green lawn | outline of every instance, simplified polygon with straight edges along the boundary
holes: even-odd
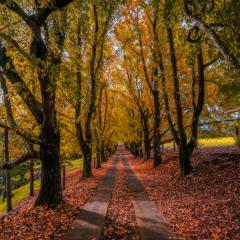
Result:
[[[29,184],[27,184],[13,191],[14,198],[13,196],[12,201],[13,207],[20,201],[23,199],[28,197],[29,195],[29,191],[30,189]],[[83,160],[81,159],[75,159],[77,160],[72,160],[68,162],[65,163],[67,171],[75,169],[80,168],[83,166]],[[4,203],[2,203],[2,196],[0,199],[0,212],[2,212],[6,210],[6,199]],[[36,180],[34,183],[34,190],[39,190],[40,186],[40,180]]]
[[[65,163],[66,169],[67,170],[71,170],[75,169],[80,168],[83,166],[83,159],[75,159],[77,160],[72,160],[68,162]]]
[[[29,196],[29,193],[30,189],[29,184],[27,184],[13,191],[14,198],[13,196],[12,201],[12,205],[14,206],[21,200]],[[2,212],[6,210],[6,199],[4,203],[2,203],[2,198],[1,196],[0,207],[0,212]],[[40,188],[40,180],[36,180],[34,183],[34,189],[37,190]]]
[[[199,139],[199,146],[203,147],[207,147],[222,146],[232,146],[236,143],[235,142],[233,137],[222,137],[220,138],[203,139]]]
[[[199,146],[202,147],[209,147],[226,146],[233,146],[235,144],[234,139],[233,137],[222,137],[220,138],[213,138],[199,139]],[[164,144],[164,147],[169,148],[173,148],[173,144],[172,142],[170,143]]]

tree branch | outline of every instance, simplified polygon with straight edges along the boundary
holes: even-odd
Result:
[[[0,31],[0,38],[4,39],[6,41],[15,47],[20,54],[22,55],[32,63],[33,61],[33,60],[29,54],[21,47],[20,46],[17,41],[12,38],[6,34],[5,33],[1,33]]]
[[[192,43],[196,43],[200,41],[201,37],[201,35],[200,35],[194,39],[193,39],[191,35],[195,32],[196,36],[198,34],[199,30],[200,29],[196,26],[192,26],[189,30],[187,34],[187,41]]]
[[[12,11],[14,12],[22,18],[30,27],[32,26],[32,22],[30,16],[26,13],[25,12],[15,1],[11,0],[0,0],[0,4],[6,4],[7,8]]]
[[[42,104],[36,100],[34,96],[21,77],[17,72],[12,62],[12,59],[8,56],[7,56],[5,47],[0,43],[0,67],[2,68],[3,72],[7,77],[12,84],[16,84],[17,88],[16,89],[18,93],[22,98],[23,100],[30,110],[38,123],[41,124],[43,119]]]
[[[1,28],[0,27],[0,32],[9,27],[9,24],[7,24],[7,25]],[[14,25],[15,25],[21,22],[21,20],[19,20],[13,23],[11,24]]]
[[[4,96],[3,96],[5,104],[7,116],[8,122],[11,126],[10,128],[8,125],[0,123],[0,127],[10,130],[14,132],[18,135],[22,137],[28,142],[32,144],[39,144],[40,142],[37,138],[35,139],[31,138],[33,137],[29,135],[31,134],[26,133],[21,130],[18,129],[17,124],[14,117],[12,108],[10,100],[8,94],[8,90],[5,77],[0,73],[0,78],[1,86]]]
[[[15,1],[11,0],[0,0],[0,4],[6,4],[7,8],[12,11],[14,12],[18,15],[26,22],[29,27],[33,29],[37,24],[40,28],[44,23],[48,16],[56,10],[61,9],[68,5],[69,4],[75,0],[57,0],[49,1],[46,5],[45,7],[39,9],[38,13],[36,14],[28,15]]]
[[[36,16],[33,16],[36,20],[39,25],[42,26],[49,15],[55,11],[55,10],[59,10],[63,8],[75,0],[55,0],[53,1],[49,1],[49,2],[45,7],[41,8]]]
[[[11,169],[19,165],[20,164],[25,162],[30,159],[39,159],[40,157],[40,156],[39,152],[33,151],[31,152],[29,152],[23,155],[14,161],[13,162],[9,162],[1,164],[0,167],[1,170],[6,169]]]
[[[27,140],[28,141],[34,144],[39,144],[40,142],[40,140],[38,139],[33,138],[30,134],[27,133],[22,131],[23,130],[20,130],[17,128],[9,126],[6,124],[0,122],[0,128],[6,128]]]
[[[214,63],[220,58],[218,57],[215,58],[209,62],[205,64],[204,63],[204,68],[206,68],[213,64]]]
[[[189,7],[189,0],[185,0],[184,3],[184,9],[185,13],[189,19],[193,24],[193,26],[189,31],[193,31],[191,29],[196,28],[197,28],[205,33],[211,40],[215,46],[219,51],[224,58],[239,71],[240,69],[240,64],[237,58],[232,54],[230,50],[220,38],[216,32],[208,25],[202,22],[196,17],[193,14]],[[212,5],[211,9],[214,5],[213,3],[212,1]]]

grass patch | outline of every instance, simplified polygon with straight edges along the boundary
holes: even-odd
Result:
[[[235,144],[234,138],[232,137],[222,137],[218,138],[209,138],[203,139],[205,138],[199,139],[199,141],[198,142],[200,147],[211,147],[228,146],[234,146]],[[164,147],[169,148],[173,148],[173,142],[168,143],[164,144]],[[177,149],[177,146],[176,147]]]
[[[25,185],[24,185],[17,189],[13,191],[14,198],[13,196],[12,200],[12,203],[13,207],[19,202],[23,199],[29,197],[30,188],[29,183]],[[83,159],[75,159],[77,160],[72,160],[66,163],[65,163],[67,171],[77,169],[77,168],[81,168],[83,165]],[[1,195],[0,202],[0,212],[6,211],[6,198],[4,203],[2,203],[2,197]],[[34,190],[39,190],[40,188],[40,180],[35,180],[34,183]]]
[[[219,138],[215,138],[203,139],[199,139],[199,146],[204,147],[209,147],[226,146],[232,146],[236,143],[235,142],[233,137],[223,137]]]
[[[29,197],[30,189],[30,184],[25,184],[27,185],[21,186],[21,187],[17,189],[12,192],[14,196],[12,199],[12,203],[13,207],[20,201],[25,198]],[[1,196],[0,211],[1,212],[2,212],[6,210],[6,198],[4,203],[2,203],[2,198]],[[35,182],[34,180],[34,188],[35,190],[39,190],[40,186],[40,180],[36,180]]]
[[[75,159],[77,160],[72,160],[66,163],[65,162],[66,169],[67,171],[83,167],[83,159]]]

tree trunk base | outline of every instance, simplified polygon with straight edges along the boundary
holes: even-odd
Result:
[[[83,153],[84,162],[83,165],[83,169],[82,178],[91,177],[92,175],[92,153],[91,148],[87,148],[89,149],[85,149]]]
[[[185,149],[187,150],[180,150],[179,153],[180,172],[180,176],[182,177],[186,176],[190,174],[193,168],[191,164],[191,153],[189,153],[189,149]]]
[[[41,188],[39,194],[35,203],[36,206],[41,205],[45,205],[49,207],[50,208],[55,208],[59,203],[63,202],[62,192],[61,183],[61,171],[60,162],[57,161],[53,163],[46,162],[48,163],[42,163],[42,171],[41,184]]]
[[[162,162],[162,158],[161,154],[159,150],[157,150],[155,151],[154,152],[153,167],[155,168],[159,166]]]

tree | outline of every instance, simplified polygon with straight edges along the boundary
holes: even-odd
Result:
[[[127,89],[130,96],[130,99],[136,107],[140,116],[142,129],[143,133],[144,151],[145,160],[148,160],[150,157],[151,146],[150,127],[149,118],[151,115],[151,110],[149,107],[149,102],[146,100],[149,100],[149,96],[147,92],[145,91],[143,82],[142,81],[140,75],[139,68],[138,64],[133,64],[132,58],[130,62],[130,56],[127,58],[125,55],[124,60],[123,67],[126,73],[126,82],[122,81],[123,84],[127,86]],[[125,77],[121,77],[122,80]]]
[[[57,24],[57,20],[52,19],[54,23],[52,32],[55,39],[54,48],[48,40],[49,31],[47,18],[58,9],[61,9],[73,1],[72,0],[60,1],[55,1],[54,4],[47,4],[43,6],[36,0],[36,12],[30,15],[19,5],[15,2],[2,0],[0,3],[10,11],[17,15],[29,29],[32,39],[30,43],[30,54],[26,53],[16,41],[6,34],[1,34],[1,38],[5,40],[7,44],[1,43],[1,51],[0,64],[4,74],[12,84],[18,84],[17,91],[33,115],[37,123],[41,125],[40,144],[40,157],[42,164],[42,170],[41,187],[39,195],[36,201],[36,205],[45,204],[51,207],[55,207],[62,200],[60,167],[59,152],[60,140],[59,129],[57,125],[55,104],[56,82],[59,72],[61,63],[63,46],[65,35],[65,30],[60,28],[61,23]],[[40,87],[41,97],[42,102],[39,102],[30,90],[17,70],[14,64],[13,58],[7,54],[6,44],[12,45],[22,54],[29,59],[34,66]],[[44,25],[45,32],[41,29]],[[63,16],[62,21],[65,21]],[[44,34],[45,39],[42,38]]]
[[[141,31],[139,27],[139,14],[137,11],[136,24],[137,35],[138,37],[140,50],[140,54],[143,67],[144,76],[148,86],[153,98],[154,106],[154,119],[153,142],[153,147],[154,157],[153,166],[156,167],[160,165],[162,161],[161,153],[160,148],[161,141],[160,124],[160,113],[161,115],[160,102],[159,81],[158,72],[156,64],[158,57],[158,53],[156,44],[157,38],[156,40],[157,35],[156,33],[157,29],[158,15],[159,14],[158,9],[159,11],[158,1],[154,1],[154,6],[155,4],[153,11],[153,20],[149,21],[152,23],[152,30],[154,35],[153,38],[152,63],[153,66],[148,67],[153,70],[152,71],[151,76],[149,76],[149,72],[147,69],[147,65],[146,60],[144,54],[143,44],[142,39],[142,35]]]
[[[69,51],[73,61],[78,63],[77,64],[73,64],[76,69],[76,81],[72,83],[75,88],[74,104],[75,112],[75,121],[76,133],[78,141],[83,153],[84,162],[83,171],[83,177],[88,177],[92,175],[92,169],[91,165],[92,159],[93,138],[92,127],[93,117],[96,109],[97,95],[99,94],[99,90],[98,86],[101,85],[100,79],[103,74],[103,66],[106,64],[107,58],[106,44],[108,40],[108,33],[111,21],[113,20],[115,10],[117,6],[117,1],[106,1],[90,1],[86,3],[82,3],[82,10],[78,18],[77,29],[73,33],[73,34],[77,48],[70,44]],[[86,104],[84,110],[82,106],[83,98]],[[85,25],[82,25],[82,19],[85,20]],[[84,89],[88,94],[84,95]],[[88,76],[86,78],[82,76]]]
[[[136,1],[135,3],[127,2],[125,7],[128,14],[124,19],[119,25],[119,29],[117,33],[119,41],[122,43],[125,52],[129,52],[129,55],[133,56],[138,59],[140,72],[140,78],[144,80],[146,87],[147,87],[153,101],[153,147],[154,159],[153,164],[156,168],[162,161],[160,148],[161,140],[161,125],[160,127],[161,119],[161,108],[160,83],[158,73],[158,68],[157,64],[158,52],[156,48],[156,34],[158,26],[159,9],[158,1],[146,3],[143,1]],[[127,27],[129,24],[133,30]],[[125,35],[122,33],[125,32]]]
[[[167,1],[165,8],[165,18],[168,46],[169,44],[171,67],[172,72],[173,88],[173,95],[176,112],[176,127],[173,121],[171,116],[169,102],[169,94],[167,93],[166,82],[165,70],[161,59],[159,67],[161,69],[162,83],[165,105],[167,116],[168,121],[173,137],[178,146],[179,150],[179,154],[180,172],[182,177],[189,174],[192,169],[192,167],[190,159],[193,151],[197,143],[198,135],[198,128],[199,118],[202,111],[204,105],[205,95],[205,74],[204,72],[207,67],[214,63],[217,59],[215,59],[204,65],[202,49],[201,43],[198,44],[196,51],[193,55],[191,60],[192,82],[191,98],[192,106],[192,118],[190,126],[191,126],[191,134],[188,138],[186,129],[184,125],[183,108],[179,76],[180,74],[178,68],[174,38],[173,29],[171,25],[171,18],[170,20],[172,6],[171,1]],[[197,78],[195,71],[195,56],[197,59]],[[196,92],[196,86],[198,82],[197,93]]]

